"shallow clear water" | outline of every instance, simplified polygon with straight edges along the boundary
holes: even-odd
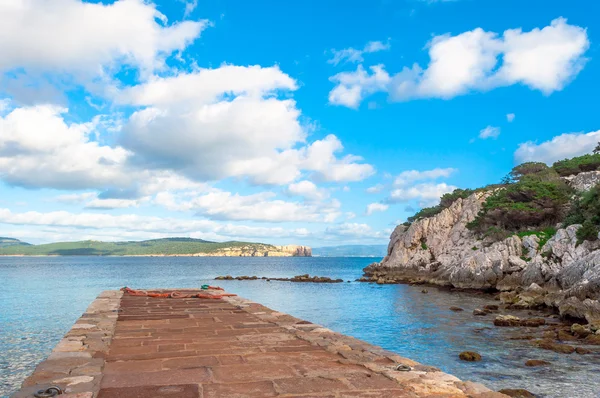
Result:
[[[532,348],[527,341],[507,340],[516,331],[511,328],[495,328],[492,324],[493,317],[473,317],[472,310],[494,302],[490,296],[451,292],[428,287],[428,294],[421,293],[423,287],[358,283],[322,284],[259,281],[219,281],[218,284],[230,291],[273,308],[367,341],[428,365],[436,366],[463,379],[481,382],[493,389],[508,388],[525,388],[544,397],[600,397],[600,355],[565,355]],[[197,287],[206,283],[216,284],[213,278],[219,275],[251,275],[275,277],[288,277],[306,273],[354,281],[362,274],[361,269],[374,260],[367,258],[210,258],[170,257],[144,258],[118,257],[0,257],[0,281],[3,287],[0,302],[0,397],[17,389],[22,381],[51,350],[91,302],[102,290],[119,288],[126,285],[135,288],[170,288]],[[466,349],[482,353],[483,362],[469,363],[460,361],[457,354]],[[550,368],[526,368],[523,363],[528,359],[544,359],[554,363]],[[447,310],[451,306],[463,307],[465,312],[455,313]]]

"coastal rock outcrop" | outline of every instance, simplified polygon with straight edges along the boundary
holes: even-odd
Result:
[[[557,308],[561,314],[585,319],[589,322],[600,321],[600,240],[588,241],[578,244],[576,234],[581,225],[573,225],[560,229],[540,248],[540,239],[534,235],[520,237],[516,234],[497,242],[488,237],[481,237],[467,228],[467,224],[475,219],[489,193],[476,192],[465,198],[459,198],[436,215],[414,221],[410,226],[398,225],[391,235],[386,257],[379,263],[374,263],[365,268],[365,276],[362,280],[376,281],[382,278],[389,281],[420,282],[454,287],[485,290],[494,289],[507,292],[500,297],[504,303],[525,308],[548,306]],[[600,172],[580,173],[569,181],[577,189],[584,189],[600,179]]]
[[[213,256],[234,257],[312,257],[312,251],[310,247],[306,246],[289,245],[285,246],[276,246],[264,245],[257,248],[255,244],[252,246],[245,246],[226,248],[214,252],[198,253],[193,254],[189,256],[209,257]]]

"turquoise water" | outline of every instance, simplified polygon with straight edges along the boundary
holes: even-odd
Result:
[[[494,303],[490,296],[451,292],[428,287],[428,294],[421,293],[422,287],[403,285],[381,285],[361,283],[319,284],[257,281],[217,281],[227,290],[276,309],[367,341],[423,363],[438,367],[461,378],[481,382],[494,389],[507,388],[525,388],[543,397],[599,397],[600,386],[600,355],[565,355],[532,348],[528,342],[508,340],[512,328],[493,328],[492,317],[474,317],[471,310]],[[7,395],[18,388],[21,382],[50,351],[101,290],[120,288],[125,285],[135,288],[170,288],[197,287],[206,283],[216,284],[213,278],[219,275],[286,277],[307,273],[353,281],[362,275],[361,269],[374,260],[366,258],[216,258],[166,257],[159,258],[103,257],[0,257],[0,278],[3,288],[0,303],[0,396]],[[485,359],[477,364],[458,361],[458,353],[465,350],[479,351]],[[523,363],[528,359],[544,359],[554,363],[550,368],[526,368]],[[455,313],[447,310],[451,306],[463,307],[465,312]]]

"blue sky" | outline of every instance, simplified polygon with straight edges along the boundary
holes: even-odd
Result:
[[[443,192],[498,182],[516,163],[533,160],[548,162],[589,152],[600,139],[599,101],[600,67],[597,61],[600,5],[593,1],[432,0],[293,2],[268,1],[238,2],[225,0],[144,2],[140,0],[85,2],[77,0],[11,0],[0,5],[0,234],[38,243],[62,240],[134,240],[172,236],[189,236],[220,241],[238,239],[279,244],[295,243],[316,246],[356,243],[386,243],[394,226],[424,206],[435,205]]]

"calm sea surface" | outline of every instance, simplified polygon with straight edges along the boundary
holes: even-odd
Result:
[[[452,293],[428,287],[429,294],[420,293],[423,288],[404,285],[380,285],[360,283],[314,284],[258,281],[219,281],[219,285],[230,291],[273,308],[367,341],[428,365],[436,366],[463,379],[481,382],[493,389],[508,388],[525,388],[543,397],[600,397],[600,355],[567,355],[531,348],[528,342],[508,340],[513,328],[495,328],[492,324],[493,317],[473,317],[472,310],[494,302],[489,296],[466,293]],[[135,288],[169,288],[198,287],[206,283],[216,284],[212,279],[218,275],[286,277],[307,273],[353,281],[361,275],[361,269],[374,260],[366,258],[215,258],[41,257],[18,258],[0,257],[0,281],[3,287],[0,302],[0,396],[5,396],[16,390],[22,381],[51,350],[96,296],[103,290],[119,288],[126,285]],[[466,349],[480,352],[485,360],[477,363],[468,363],[458,360],[458,354]],[[526,368],[523,363],[528,359],[543,359],[552,362],[554,366],[543,368]],[[463,307],[465,312],[455,313],[447,310],[451,306]]]

